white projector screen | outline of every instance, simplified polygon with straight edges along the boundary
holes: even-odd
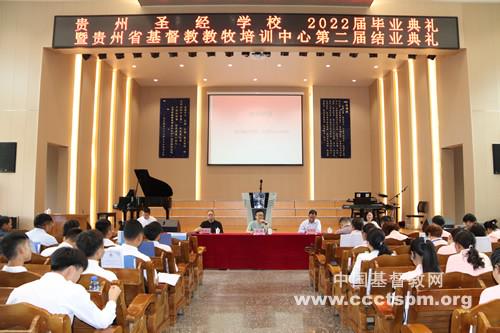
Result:
[[[208,165],[303,165],[302,138],[302,95],[228,94],[213,94],[209,96]]]

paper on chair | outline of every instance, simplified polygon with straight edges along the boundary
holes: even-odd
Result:
[[[124,258],[120,248],[116,248],[113,247],[106,249],[102,258],[101,259],[101,266],[104,268],[124,268]]]
[[[164,283],[169,285],[174,286],[176,285],[180,277],[180,275],[178,274],[158,273],[158,282],[160,283]]]
[[[356,233],[354,234],[344,234],[340,236],[340,247],[355,247],[363,244],[363,239],[361,234],[360,233]]]

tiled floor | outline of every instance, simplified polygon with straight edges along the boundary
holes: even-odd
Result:
[[[184,315],[179,317],[177,324],[168,331],[174,333],[182,333],[229,332],[233,333],[302,332],[314,333],[349,332],[348,330],[340,328],[338,317],[334,316],[331,308],[323,306],[305,305],[297,306],[293,295],[313,295],[312,287],[310,289],[307,271],[257,271],[245,270],[231,271],[205,270],[204,283],[198,290],[190,306],[186,308]]]

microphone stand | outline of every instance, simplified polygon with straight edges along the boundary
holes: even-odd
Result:
[[[408,187],[409,186],[405,186],[400,192],[395,195],[389,200],[387,201],[391,202],[395,199],[397,198],[399,199],[400,195],[406,191]],[[398,217],[398,213],[399,207],[394,207],[397,205],[392,204],[394,210],[395,208],[396,212],[395,216],[397,217],[395,219],[396,221]],[[398,222],[397,220],[396,223]],[[399,200],[398,201],[399,204]]]

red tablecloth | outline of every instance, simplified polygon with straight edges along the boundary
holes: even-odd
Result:
[[[207,251],[203,255],[204,268],[223,269],[262,269],[266,270],[277,269],[308,269],[308,258],[307,254],[304,250],[305,247],[313,244],[315,235],[309,235],[293,233],[274,233],[271,235],[254,235],[242,233],[231,233],[227,234],[212,234],[198,235],[198,245],[206,247]]]

